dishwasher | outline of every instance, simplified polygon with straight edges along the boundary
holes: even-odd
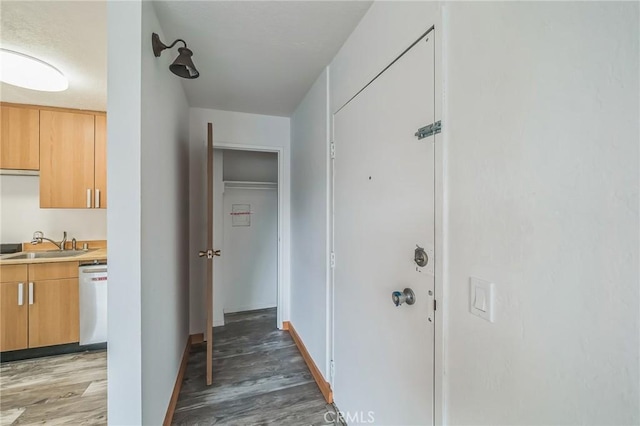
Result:
[[[80,265],[79,270],[80,321],[80,345],[87,345],[107,342],[107,264],[92,264],[90,265]]]

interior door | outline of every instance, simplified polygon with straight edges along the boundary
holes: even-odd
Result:
[[[334,248],[336,256],[334,306],[334,357],[335,367],[334,388],[336,404],[347,417],[347,423],[366,423],[405,425],[433,423],[434,355],[434,136],[420,139],[414,135],[418,129],[434,122],[434,41],[431,32],[420,40],[334,116],[334,136],[336,148],[334,187]],[[404,288],[412,289],[416,303],[395,306],[391,293],[398,291],[402,297]]]
[[[214,218],[213,205],[214,192],[213,175],[213,127],[212,123],[208,123],[207,136],[207,249],[199,252],[199,256],[206,259],[206,273],[205,294],[207,317],[207,322],[205,336],[207,348],[206,375],[206,379],[207,385],[212,385],[213,346],[213,260],[214,256],[220,256],[220,250],[213,250],[213,223]]]

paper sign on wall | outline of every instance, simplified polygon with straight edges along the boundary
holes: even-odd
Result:
[[[232,204],[232,210],[231,214],[232,218],[232,227],[246,227],[251,226],[251,213],[250,204]]]

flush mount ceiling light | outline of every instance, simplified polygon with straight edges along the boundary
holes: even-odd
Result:
[[[69,86],[67,78],[57,69],[51,65],[36,58],[17,52],[0,48],[0,81],[16,86],[39,91],[46,91],[53,92],[66,90]]]
[[[178,48],[179,55],[169,67],[174,74],[180,77],[188,79],[194,79],[198,77],[199,73],[193,63],[191,58],[193,54],[191,50],[187,48],[187,44],[184,40],[180,39],[175,40],[169,47],[160,41],[158,34],[154,33],[152,35],[152,45],[154,54],[156,57],[160,57],[162,51],[169,48],[172,48],[176,43],[180,42],[184,43],[184,47]]]

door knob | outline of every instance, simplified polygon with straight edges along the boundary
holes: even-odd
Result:
[[[215,250],[209,249],[205,251],[199,251],[198,256],[201,257],[205,257],[205,255],[208,259],[212,259],[215,256],[221,256],[221,251],[219,250]]]
[[[416,299],[413,291],[409,288],[404,288],[403,292],[395,291],[392,294],[392,300],[396,307],[398,307],[404,303],[406,303],[409,305],[413,305]]]

